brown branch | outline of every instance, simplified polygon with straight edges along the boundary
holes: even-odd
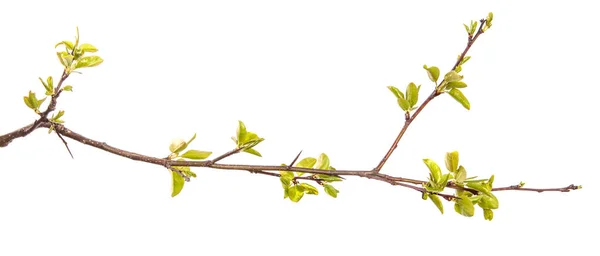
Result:
[[[392,145],[378,165],[372,170],[326,170],[297,167],[293,166],[301,155],[302,151],[297,155],[289,166],[265,165],[219,164],[218,161],[240,152],[244,148],[237,148],[227,152],[211,160],[203,161],[190,161],[172,160],[168,158],[158,158],[120,149],[99,141],[88,138],[69,129],[60,124],[54,123],[47,119],[48,114],[56,109],[57,100],[62,91],[61,87],[64,81],[70,76],[65,69],[58,84],[55,88],[50,103],[45,111],[39,113],[40,118],[31,124],[4,135],[0,136],[0,147],[6,147],[13,139],[26,136],[36,129],[42,127],[48,128],[52,127],[67,148],[72,158],[73,156],[63,136],[70,138],[83,144],[98,148],[113,154],[135,160],[162,166],[177,173],[189,181],[189,177],[175,167],[183,166],[245,171],[258,174],[276,177],[281,177],[280,170],[309,173],[314,175],[294,177],[295,184],[299,180],[312,180],[320,184],[324,181],[315,174],[324,174],[341,178],[341,176],[354,176],[381,181],[396,186],[400,186],[413,189],[422,193],[436,194],[447,200],[454,200],[457,196],[436,192],[427,191],[423,186],[427,181],[392,176],[380,173],[380,171],[397,147],[399,142],[410,125],[431,100],[443,93],[440,89],[445,80],[439,83],[434,90],[415,111],[411,116],[410,112],[405,112],[405,123]],[[573,185],[561,188],[524,188],[521,184],[505,187],[494,188],[493,191],[503,191],[507,190],[543,192],[548,191],[568,192],[582,187]],[[470,48],[479,36],[484,32],[483,28],[487,20],[482,20],[476,35],[469,35],[467,46],[459,57],[452,70],[460,66]],[[478,194],[478,191],[448,182],[445,188],[466,190]]]
[[[506,187],[503,187],[493,188],[492,191],[506,191],[510,190],[523,191],[529,191],[541,193],[542,192],[548,192],[552,191],[561,192],[569,192],[573,190],[581,189],[581,186],[577,186],[573,184],[569,185],[570,186],[559,188],[527,188],[523,187],[520,185],[514,185]]]
[[[221,155],[209,161],[212,163],[215,163],[221,160],[234,154],[240,153],[239,152],[243,149],[241,148],[236,148]]]
[[[120,149],[98,141],[88,138],[73,131],[59,124],[54,124],[55,131],[66,137],[70,138],[79,142],[114,154],[134,160],[163,166],[173,171],[172,166],[180,166],[201,167],[217,169],[245,171],[269,176],[280,177],[279,171],[286,171],[301,172],[315,174],[324,174],[332,176],[354,176],[381,181],[396,186],[406,187],[422,193],[430,193],[439,195],[448,200],[452,199],[457,197],[452,195],[427,191],[425,188],[418,186],[426,183],[428,181],[393,176],[380,173],[374,173],[369,170],[324,170],[289,166],[267,165],[217,164],[214,160],[202,161],[182,161],[170,160],[166,158],[158,158],[144,155]],[[519,187],[517,185],[513,186],[494,188],[493,191],[516,190],[543,192],[541,191],[560,191],[564,192],[580,188],[578,186],[572,185],[562,188],[539,189]],[[480,193],[474,190],[457,186],[455,184],[449,183],[446,188],[455,189],[462,189],[470,191],[475,194]],[[319,183],[320,179],[310,176],[295,177],[295,179],[313,180]],[[49,128],[52,124],[46,121],[39,126]],[[222,155],[230,156],[235,149]]]
[[[444,83],[443,79],[436,87],[434,90],[418,108],[411,116],[408,111],[406,114],[405,122],[398,135],[387,152],[379,163],[372,171],[372,173],[379,173],[398,145],[401,139],[410,125],[424,108],[428,105],[428,103],[436,97],[443,93],[437,89]],[[451,70],[455,70],[460,64],[463,60],[473,44],[477,39],[480,35],[484,33],[483,28],[487,20],[481,19],[478,31],[474,36],[469,36],[468,40],[467,45],[460,56]]]
[[[72,158],[73,160],[74,158],[74,157],[66,141],[62,136],[60,133],[56,133],[57,135],[61,140],[65,146],[68,151],[68,152]]]

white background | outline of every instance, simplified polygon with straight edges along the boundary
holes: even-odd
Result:
[[[422,99],[433,87],[421,65],[438,65],[444,74],[464,47],[467,38],[462,24],[495,12],[493,28],[483,35],[470,52],[472,59],[462,68],[472,109],[468,112],[446,94],[434,100],[415,121],[383,171],[389,175],[425,179],[428,172],[421,158],[432,158],[442,164],[445,152],[458,150],[469,175],[496,176],[496,186],[508,186],[524,181],[531,187],[555,187],[581,183],[585,189],[569,193],[498,192],[500,206],[492,222],[484,221],[480,208],[472,219],[457,215],[448,202],[443,216],[415,191],[354,177],[338,185],[339,198],[305,196],[299,204],[284,200],[278,179],[239,171],[196,169],[198,176],[175,198],[170,198],[170,174],[163,168],[115,156],[69,140],[75,159],[71,159],[60,140],[40,129],[0,150],[0,255],[314,255],[485,254],[489,255],[564,254],[592,255],[597,235],[598,123],[598,20],[593,1],[413,1],[409,3],[373,1],[160,1],[3,1],[0,5],[1,56],[0,135],[30,123],[37,117],[22,102],[29,89],[43,95],[43,88],[37,78],[52,75],[57,79],[61,71],[53,46],[61,40],[73,40],[76,26],[80,28],[82,41],[94,44],[106,62],[68,80],[75,90],[60,97],[59,109],[64,109],[67,128],[117,147],[158,157],[167,156],[170,139],[199,134],[191,148],[213,151],[217,155],[232,149],[237,120],[244,120],[249,130],[267,139],[256,148],[265,156],[235,155],[223,163],[274,164],[289,163],[300,149],[307,157],[326,152],[337,169],[373,169],[387,150],[403,123],[403,116],[387,86],[405,87],[411,80],[422,85]]]

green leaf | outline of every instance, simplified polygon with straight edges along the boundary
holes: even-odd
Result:
[[[312,157],[306,157],[300,161],[294,166],[298,167],[307,168],[312,168],[315,164],[317,161],[318,160]]]
[[[263,156],[256,150],[252,148],[246,148],[242,151],[248,153],[249,153],[256,156],[261,157]]]
[[[283,188],[286,189],[290,187],[291,185],[291,181],[293,178],[294,177],[290,178],[286,176],[280,176],[280,181],[282,185]]]
[[[322,174],[317,174],[316,176],[317,178],[327,182],[333,182],[342,181],[344,180],[339,177],[333,176]]]
[[[64,91],[68,91],[72,92],[72,86],[70,85],[68,85],[63,88]]]
[[[323,154],[320,154],[316,162],[316,164],[315,168],[317,169],[328,170],[330,166],[330,161],[328,157],[325,153],[321,153]]]
[[[447,83],[446,87],[447,89],[460,88],[466,88],[467,86],[467,84],[462,81],[455,81]]]
[[[35,111],[35,108],[33,104],[28,96],[24,96],[23,99],[24,99],[24,103],[31,109],[34,109]]]
[[[64,114],[65,113],[64,110],[60,110],[55,117],[53,113],[53,115],[52,119],[55,120],[61,119],[59,118],[62,117]]]
[[[68,69],[71,67],[73,60],[73,56],[68,53],[63,51],[64,52],[57,52],[57,58],[58,56],[60,63],[65,67],[63,68]]]
[[[101,57],[97,56],[86,56],[78,59],[76,65],[74,69],[90,67],[94,67],[100,65],[103,61],[103,59]]]
[[[174,171],[171,171],[172,175],[172,195],[170,196],[174,197],[180,193],[183,188],[185,181],[183,177],[178,173]]]
[[[465,108],[468,110],[470,110],[470,104],[468,100],[459,89],[453,88],[455,89],[452,89],[448,92],[450,95],[451,96]]]
[[[187,141],[186,146],[191,144],[191,141],[192,143],[195,139],[197,134],[195,132],[194,135],[191,137],[193,138],[191,138]]]
[[[303,187],[306,194],[311,194],[318,195],[318,189],[315,187],[307,183],[301,183],[300,186]]]
[[[472,217],[474,214],[474,206],[470,199],[466,196],[462,195],[456,202],[454,206],[456,212],[464,216],[468,217]]]
[[[488,209],[483,209],[484,213],[484,219],[487,220],[491,221],[493,219],[493,215],[494,215],[492,210]]]
[[[467,187],[474,189],[485,194],[489,196],[493,196],[488,186],[480,182],[468,182],[466,183]]]
[[[48,95],[52,95],[54,90],[53,87],[53,81],[51,76],[50,75],[47,79],[47,83],[46,81],[44,81],[40,76],[39,79],[42,83],[46,91],[45,94]]]
[[[291,201],[295,202],[299,202],[303,196],[304,194],[303,188],[298,185],[296,185],[288,188],[287,191],[289,197]]]
[[[401,109],[405,111],[409,111],[411,107],[409,102],[404,98],[398,98],[397,100],[398,104],[401,108]]]
[[[491,190],[494,180],[495,176],[493,175],[488,179],[487,183],[489,186],[490,190]]]
[[[466,31],[469,35],[471,35],[469,26],[468,26],[465,24],[463,24]]]
[[[169,148],[170,152],[174,153],[178,153],[182,151],[187,147],[187,143],[182,139],[175,139],[173,140],[172,140],[170,145]]]
[[[294,178],[294,174],[292,172],[286,171],[280,171],[280,180],[282,184],[283,187],[286,188],[290,187],[291,183],[291,182]]]
[[[64,45],[68,51],[71,51],[74,47],[73,43],[69,41],[62,41],[58,43],[55,45],[55,49],[56,48],[61,45]]]
[[[457,169],[455,180],[457,184],[463,184],[465,182],[467,174],[466,171],[466,169],[461,165],[460,167],[459,165],[458,171]]]
[[[470,60],[471,56],[465,56],[460,63],[460,65],[462,65],[466,63],[466,62]]]
[[[81,45],[80,48],[83,52],[88,52],[92,53],[97,51],[97,48],[90,44],[86,43],[85,43]]]
[[[446,153],[445,162],[446,167],[450,172],[454,172],[457,170],[458,166],[459,158],[459,153],[456,151],[452,151],[454,152],[448,152]]]
[[[326,193],[332,197],[335,198],[337,198],[337,194],[340,192],[332,186],[328,184],[324,184],[323,186]]]
[[[486,194],[487,195],[483,195],[481,199],[478,202],[478,204],[481,208],[486,209],[496,209],[499,207],[499,203],[496,197],[492,194],[490,196]]]
[[[430,194],[429,197],[431,200],[440,211],[443,215],[444,212],[443,207],[443,205],[439,197],[440,196],[438,196],[434,194]]]
[[[413,83],[412,82],[407,86],[406,93],[406,98],[409,103],[410,107],[411,108],[417,104],[418,100],[418,95],[420,87],[419,85],[418,87]]]
[[[449,173],[445,173],[447,174],[443,174],[441,178],[437,183],[436,185],[439,189],[441,191],[446,187],[447,183],[450,178],[451,174]]]
[[[242,121],[238,121],[239,123],[239,125],[237,129],[236,134],[238,145],[238,147],[241,147],[246,141],[246,136],[247,132],[246,127]]]
[[[437,83],[438,77],[439,79],[440,69],[435,66],[427,67],[429,66],[425,65],[423,67],[427,72],[429,78],[432,82]],[[466,28],[466,25],[465,26]]]
[[[463,76],[459,75],[456,71],[450,71],[445,75],[444,80],[448,83],[456,81],[459,81],[463,79]]]
[[[434,161],[430,159],[423,159],[423,162],[426,164],[430,171],[431,176],[430,176],[433,183],[438,183],[441,179],[442,174],[440,168],[435,161]]]
[[[404,98],[404,94],[397,88],[393,86],[389,86],[387,87],[396,97],[397,98]]]
[[[191,159],[200,160],[208,158],[212,153],[213,152],[194,150],[189,150],[187,151],[181,155],[181,157]]]

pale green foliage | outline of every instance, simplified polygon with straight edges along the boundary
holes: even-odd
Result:
[[[421,85],[418,86],[411,82],[407,86],[405,93],[404,93],[397,88],[393,86],[388,86],[388,88],[394,95],[397,99],[398,104],[404,112],[408,112],[416,108],[414,107],[418,102],[418,96]]]
[[[213,152],[190,149],[180,155],[180,153],[188,147],[196,138],[196,134],[194,134],[187,142],[180,138],[174,139],[169,146],[169,150],[171,153],[167,158],[173,160],[186,161],[186,159],[197,160],[202,160],[208,158]],[[179,170],[177,171],[171,170],[172,174],[172,197],[173,197],[179,194],[183,188],[184,181],[189,181],[191,177],[195,178],[197,174],[193,172],[189,166],[173,166],[172,169]]]
[[[238,149],[245,152],[261,157],[262,155],[256,150],[252,148],[257,145],[264,140],[264,138],[260,138],[257,134],[247,131],[245,124],[241,121],[238,121],[238,126],[235,137],[232,137],[232,139],[236,144]]]
[[[294,172],[282,170],[279,172],[280,176],[280,181],[284,191],[284,199],[288,198],[293,202],[298,202],[303,198],[304,194],[318,195],[319,193],[317,188],[307,183],[299,183],[300,178],[306,173],[302,172]],[[308,157],[302,159],[295,164],[294,167],[321,169],[322,170],[335,170],[331,167],[329,158],[325,153],[321,153],[318,158]],[[313,180],[319,185],[323,186],[325,192],[329,195],[335,198],[339,192],[329,183],[334,182],[343,181],[340,177],[321,174],[314,174],[306,178]],[[288,165],[282,164],[283,168]]]
[[[497,209],[499,205],[496,196],[492,194],[492,187],[494,179],[494,174],[489,179],[477,180],[473,180],[473,178],[467,178],[467,173],[465,168],[459,164],[459,153],[456,151],[446,153],[445,162],[448,173],[443,173],[437,164],[432,159],[423,159],[430,172],[430,177],[428,182],[423,185],[425,191],[422,198],[425,200],[429,198],[443,214],[443,205],[437,193],[443,193],[449,182],[457,186],[453,201],[455,202],[454,208],[456,212],[464,216],[470,217],[474,215],[474,205],[476,204],[484,210],[484,218],[490,221],[493,217],[492,209]],[[475,194],[470,191],[476,192]]]

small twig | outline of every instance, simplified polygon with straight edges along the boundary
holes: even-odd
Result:
[[[372,171],[373,174],[379,173],[389,158],[397,147],[399,142],[410,125],[415,119],[418,115],[428,104],[433,99],[441,94],[438,90],[439,86],[444,83],[443,79],[436,87],[434,90],[418,108],[411,116],[408,112],[405,115],[405,122],[398,135],[387,152],[379,163]],[[479,28],[477,32],[474,36],[469,38],[467,45],[451,70],[455,70],[460,64],[473,44],[477,39],[480,35],[484,33],[483,28],[486,21],[485,19],[482,19]]]
[[[215,163],[221,160],[234,154],[236,154],[240,152],[241,150],[241,148],[236,148],[221,155],[209,161],[211,164],[214,163]]]
[[[179,174],[182,178],[184,178],[185,181],[188,182],[190,181],[190,178],[182,172],[182,171],[171,166],[164,166],[168,169]]]
[[[296,162],[298,158],[299,158],[303,151],[302,149],[293,160],[289,166],[287,167],[292,167]]]
[[[505,191],[510,190],[523,191],[527,191],[538,192],[538,193],[554,191],[559,192],[569,192],[573,190],[581,189],[581,186],[577,186],[573,184],[569,185],[570,186],[559,188],[529,188],[523,187],[519,185],[507,186],[509,187],[503,187],[493,188],[492,191]]]
[[[72,158],[73,160],[74,158],[74,157],[66,141],[62,136],[60,133],[56,133],[59,138],[61,139],[69,153]]]

